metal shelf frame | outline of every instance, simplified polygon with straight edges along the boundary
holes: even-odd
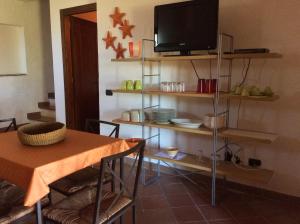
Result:
[[[229,126],[230,99],[228,98],[225,99],[226,108],[224,112],[219,109],[221,89],[220,90],[221,79],[226,79],[227,83],[226,90],[229,93],[231,88],[232,66],[232,60],[226,60],[229,64],[228,70],[228,74],[225,75],[221,73],[222,64],[224,59],[223,54],[223,39],[228,37],[229,43],[229,52],[233,52],[234,37],[230,35],[222,33],[218,35],[217,62],[217,73],[216,77],[218,85],[217,86],[217,90],[213,98],[213,106],[214,116],[217,116],[223,113],[226,114],[226,128],[230,127]],[[149,99],[150,105],[145,104],[147,93],[145,86],[146,82],[146,78],[150,78],[153,85],[151,77],[156,77],[157,83],[155,83],[159,85],[161,81],[161,60],[147,60],[146,53],[146,44],[151,43],[155,44],[155,40],[146,39],[142,39],[142,55],[141,60],[142,68],[142,89],[141,93],[142,97],[142,114],[144,114],[144,110],[150,108],[161,108],[161,95],[157,95],[158,99],[158,103],[154,105],[151,104],[153,102],[152,95],[148,95]],[[212,163],[211,174],[212,178],[211,197],[211,202],[212,206],[216,206],[216,191],[217,165],[216,156],[219,151],[218,146],[218,129],[214,128],[213,131]],[[146,136],[145,125],[141,122],[142,130],[142,139],[152,140],[153,138],[157,138],[157,149],[160,150],[160,145],[161,141],[160,134],[160,127],[156,128],[158,133],[152,136],[150,131],[150,136]],[[157,169],[156,175],[151,178],[146,179],[146,169],[143,164],[142,177],[143,184],[148,185],[146,184],[151,183],[160,176],[160,160],[157,160]],[[156,63],[158,67],[157,69],[157,73],[153,74],[146,74],[146,67],[149,62],[152,67],[152,63]],[[225,136],[225,144],[222,148],[222,150],[226,150],[229,143],[229,139]],[[209,61],[210,62],[216,58],[212,57]],[[149,164],[152,164],[150,157],[149,159]],[[196,58],[191,60],[197,60]]]

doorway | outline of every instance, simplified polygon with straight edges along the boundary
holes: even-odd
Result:
[[[85,119],[95,119],[99,120],[99,82],[98,59],[97,25],[96,4],[88,4],[90,5],[85,5],[61,10],[62,43],[63,49],[65,99],[66,113],[66,124],[68,128],[83,131],[85,127]]]

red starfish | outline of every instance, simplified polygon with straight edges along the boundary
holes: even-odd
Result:
[[[113,27],[117,27],[115,26],[118,25],[118,24],[122,26],[123,24],[122,18],[127,14],[123,13],[120,13],[119,7],[115,7],[115,9],[114,14],[111,14],[110,16],[113,20]]]
[[[116,59],[124,58],[124,53],[127,49],[122,47],[122,44],[120,43],[118,43],[118,47],[116,48],[115,49],[116,55]]]
[[[110,33],[108,30],[106,38],[101,39],[106,42],[106,49],[109,49],[107,48],[112,47],[114,49],[115,49],[115,45],[114,43],[116,39],[116,37],[111,35],[111,31]]]
[[[132,35],[131,30],[136,26],[132,25],[129,25],[129,21],[128,20],[124,20],[124,22],[122,26],[118,28],[121,30],[122,30],[123,34],[123,38],[124,40],[127,36],[132,37]]]

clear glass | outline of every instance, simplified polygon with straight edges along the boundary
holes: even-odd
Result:
[[[185,82],[180,82],[180,84],[181,88],[180,86],[181,92],[185,92]]]
[[[204,152],[201,148],[199,151],[198,149],[198,159],[200,163],[203,162],[204,162]]]
[[[161,82],[160,86],[160,90],[164,92],[166,91],[166,82]]]
[[[167,88],[166,86],[166,92],[171,92],[172,90],[172,82],[167,82],[167,86],[166,84]]]
[[[182,83],[178,82],[176,84],[176,92],[181,92],[181,84]]]

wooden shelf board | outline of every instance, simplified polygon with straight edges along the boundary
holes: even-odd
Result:
[[[178,61],[199,60],[215,60],[219,57],[215,54],[212,54],[208,55],[201,55],[181,56],[167,56],[147,57],[146,56],[145,61]],[[276,58],[282,58],[282,55],[278,53],[252,53],[250,54],[225,54],[221,57],[224,59],[230,59],[228,60],[237,59],[241,59],[254,58],[252,59],[259,58],[271,58],[269,59]],[[115,62],[141,62],[143,58],[126,58],[122,59],[113,59],[110,61]]]
[[[274,172],[269,170],[261,169],[255,169],[245,166],[241,166],[237,167],[232,163],[228,163],[221,160],[217,166],[217,174],[235,179],[240,180],[263,183],[268,183],[272,177]],[[200,161],[196,155],[187,154],[179,151],[179,156],[184,158],[178,160],[167,157],[156,155],[158,151],[150,152],[147,150],[145,153],[145,157],[166,162],[185,167],[208,172],[211,172],[211,163],[208,158],[207,161]]]
[[[234,129],[224,129],[218,131],[220,137],[237,138],[252,140],[264,143],[269,143],[267,144],[274,142],[278,137],[276,134],[260,132],[246,130]],[[174,125],[170,124],[158,124],[151,122],[143,122],[145,123],[137,122],[133,122],[123,121],[120,119],[116,119],[112,122],[123,124],[134,125],[142,126],[143,125],[149,127],[159,128],[172,130],[175,131],[188,133],[201,135],[206,136],[212,136],[213,134],[212,130],[206,128],[202,128],[194,129],[178,127]]]
[[[244,96],[228,94],[223,94],[222,97],[226,97],[232,99],[242,100],[253,101],[257,101],[272,102],[278,100],[280,97],[278,95],[274,95],[270,97],[262,96]]]
[[[159,95],[170,96],[187,97],[205,98],[214,98],[214,94],[203,94],[195,92],[189,91],[183,93],[175,92],[164,92],[157,90],[144,90],[143,93],[149,95]],[[132,94],[142,94],[142,91],[131,91],[116,89],[117,90],[112,90],[113,93],[117,93]]]
[[[245,130],[237,129],[226,129],[228,130],[223,130],[221,133],[222,136],[230,138],[245,138],[250,140],[254,140],[265,143],[271,143],[275,141],[278,137],[278,135],[271,133],[260,132],[254,131]]]
[[[142,126],[143,124],[148,127],[160,128],[172,130],[180,132],[182,132],[196,134],[207,136],[212,136],[212,131],[206,128],[193,129],[187,128],[178,127],[174,125],[168,124],[158,124],[150,122],[143,122],[145,123],[137,122],[131,122],[123,121],[120,119],[116,119],[112,122],[123,124],[134,125]]]
[[[153,95],[170,96],[181,97],[200,98],[207,98],[211,99],[214,98],[214,94],[206,94],[189,91],[183,93],[173,92],[164,92],[157,90],[144,90],[143,92],[140,90],[127,91],[127,90],[116,89],[114,90],[110,90],[114,93],[129,94],[141,94],[143,93],[147,95]],[[278,100],[280,98],[277,94],[271,97],[260,97],[248,96],[250,97],[244,96],[234,95],[222,92],[220,95],[221,98],[226,98],[242,100],[253,101],[263,101],[270,102]]]

